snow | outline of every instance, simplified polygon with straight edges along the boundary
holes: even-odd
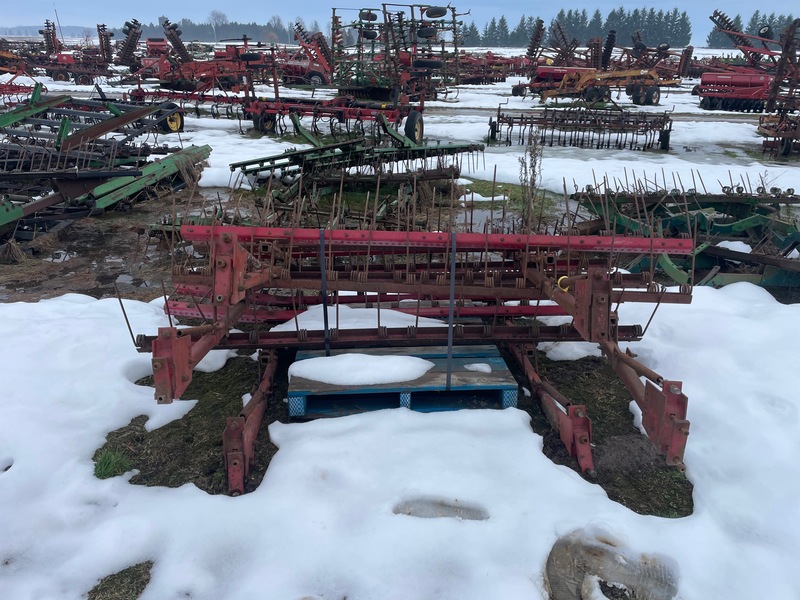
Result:
[[[388,327],[404,327],[417,324],[421,327],[442,327],[447,325],[435,319],[411,315],[390,309],[355,309],[347,305],[327,306],[328,311],[329,327],[339,329],[354,329],[373,328],[377,327],[380,319],[380,325]],[[323,309],[322,305],[314,305],[297,316],[297,324],[294,319],[272,327],[270,331],[284,332],[302,329],[311,330],[324,330]]]
[[[4,392],[0,411],[0,599],[78,600],[104,576],[149,559],[155,563],[143,600],[190,597],[196,600],[426,598],[527,600],[546,597],[541,577],[547,555],[557,537],[582,528],[601,528],[632,552],[664,555],[678,564],[681,600],[800,598],[800,470],[796,458],[800,453],[800,372],[796,367],[796,340],[800,338],[800,305],[782,305],[761,288],[742,282],[721,289],[695,288],[691,305],[660,305],[642,341],[629,346],[639,360],[667,378],[682,381],[692,426],[684,460],[694,488],[694,514],[677,520],[638,515],[610,500],[602,489],[543,456],[542,438],[532,432],[527,414],[516,409],[421,413],[397,409],[305,423],[269,424],[270,438],[279,448],[259,489],[239,498],[211,496],[190,484],[174,489],[130,485],[128,475],[105,480],[94,479],[92,457],[107,433],[145,414],[149,430],[181,417],[194,406],[193,400],[158,406],[151,389],[132,383],[151,373],[150,356],[136,353],[116,299],[96,300],[76,293],[34,303],[0,303],[0,351]],[[542,182],[553,191],[603,180],[622,182],[645,176],[653,185],[718,190],[732,181],[800,188],[797,166],[759,157],[754,115],[732,122],[711,121],[695,107],[697,99],[683,89],[664,98],[657,110],[674,109],[682,118],[674,124],[671,153],[601,151],[546,147]],[[511,98],[509,83],[460,90],[460,116],[445,115],[434,102],[425,116],[428,137],[473,142],[486,134],[489,114],[508,99],[510,108],[531,106],[532,98]],[[215,149],[200,184],[226,187],[231,178],[228,162],[282,151],[289,145],[267,138],[243,140],[236,122],[188,119],[184,143],[211,143]],[[476,170],[463,176],[490,179],[496,165],[498,181],[517,184],[522,147],[490,147]],[[395,513],[395,507],[423,500],[462,504],[484,510],[488,519],[424,518]],[[160,304],[123,301],[135,333],[152,333],[169,324]],[[378,311],[329,306],[330,327],[375,327]],[[540,344],[552,359],[571,360],[599,352],[593,344]],[[647,323],[655,306],[629,303],[619,307],[621,324]],[[283,328],[321,329],[322,307],[313,307]],[[380,324],[395,327],[416,324],[415,316],[381,309]],[[351,379],[364,369],[362,364],[320,370]],[[230,354],[218,351],[203,367],[220,368]],[[443,323],[420,317],[419,326]]]
[[[290,380],[294,376],[334,385],[364,386],[415,381],[435,366],[433,362],[412,356],[391,356],[348,353],[335,356],[316,357],[295,361],[288,370]]]

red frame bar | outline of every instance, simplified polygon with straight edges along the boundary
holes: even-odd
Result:
[[[484,251],[523,250],[534,248],[550,248],[576,251],[625,252],[651,252],[683,255],[690,254],[693,249],[693,240],[672,238],[653,238],[618,236],[585,236],[455,233],[456,247],[459,252],[469,251],[480,252]],[[447,251],[450,246],[452,234],[439,232],[402,232],[371,230],[329,230],[323,230],[326,249],[341,247],[350,249],[369,246],[376,251],[383,247],[392,247],[404,252],[413,249],[423,252],[438,251]],[[211,241],[227,234],[240,243],[256,243],[271,240],[283,240],[292,244],[294,251],[310,248],[317,252],[320,244],[320,229],[183,225],[180,234],[185,240],[193,242]]]

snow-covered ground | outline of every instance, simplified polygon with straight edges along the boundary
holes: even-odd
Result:
[[[0,361],[4,394],[0,406],[0,600],[78,600],[103,577],[141,561],[154,560],[153,574],[142,600],[335,599],[545,599],[542,577],[546,556],[558,536],[586,527],[598,528],[632,551],[666,556],[677,564],[681,600],[800,599],[800,466],[800,380],[794,345],[800,337],[800,305],[782,305],[755,285],[737,284],[719,290],[696,288],[692,304],[660,306],[642,342],[632,345],[640,360],[666,377],[684,382],[692,427],[684,462],[694,487],[694,515],[674,520],[638,515],[608,499],[602,489],[546,458],[524,412],[516,410],[419,414],[399,409],[301,424],[270,424],[270,435],[279,448],[259,489],[240,498],[210,496],[189,484],[175,490],[129,485],[126,476],[101,481],[94,478],[92,456],[108,433],[144,413],[155,428],[192,410],[192,401],[157,406],[151,390],[132,383],[150,372],[149,356],[135,353],[117,301],[70,295],[33,303],[0,304]],[[547,147],[543,163],[544,184],[553,191],[607,177],[623,181],[644,177],[666,187],[718,187],[731,181],[800,188],[797,166],[753,158],[760,145],[753,122],[712,122],[699,118],[675,122],[671,153],[600,151]],[[462,89],[457,105],[433,106],[425,118],[428,138],[477,142],[486,133],[488,110],[507,100],[522,109],[533,100],[511,97],[510,83]],[[214,146],[202,185],[228,186],[229,162],[282,151],[290,145],[266,138],[244,138],[233,121],[188,118],[183,142]],[[397,506],[420,499],[467,504],[489,515],[485,520],[425,519],[394,512]],[[517,183],[522,147],[489,148],[474,176]],[[151,333],[168,323],[160,303],[124,302],[135,333]],[[647,323],[653,306],[626,304],[620,307],[620,323]],[[692,95],[663,97],[661,111],[674,105],[691,117]],[[576,356],[594,348],[548,345],[551,357]],[[205,367],[219,367],[228,354],[217,354]]]

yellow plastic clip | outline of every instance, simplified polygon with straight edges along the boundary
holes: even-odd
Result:
[[[562,276],[557,280],[557,284],[560,289],[564,291],[566,291],[570,288],[568,284],[566,287],[562,285],[562,281],[569,278],[566,276]]]

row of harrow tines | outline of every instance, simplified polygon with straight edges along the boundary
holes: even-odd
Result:
[[[129,201],[159,182],[176,180],[208,157],[211,149],[191,147],[181,150],[180,146],[163,142],[176,141],[162,135],[181,129],[182,114],[176,105],[142,106],[98,100],[74,98],[66,95],[46,96],[38,89],[27,101],[0,115],[0,190],[2,194],[0,217],[0,235],[28,239],[67,219],[99,212]]]
[[[601,149],[606,148],[637,150],[669,150],[672,122],[669,113],[661,113],[585,107],[580,107],[536,109],[525,113],[504,113],[499,106],[496,118],[489,118],[489,142],[526,145],[534,143],[550,146],[564,146]]]
[[[453,193],[453,182],[460,177],[463,165],[473,166],[485,147],[479,144],[445,144],[421,146],[410,143],[396,146],[379,146],[366,137],[304,150],[290,150],[280,154],[230,164],[231,168],[255,188],[272,223],[296,226],[302,223],[320,224],[325,223],[346,223],[350,227],[361,227],[366,223],[385,226],[400,215],[416,220],[417,213],[430,208],[434,199],[426,196],[424,191],[433,191],[431,185],[440,182]]]
[[[720,193],[708,193],[699,174],[692,178],[699,183],[701,189],[693,188],[654,186],[625,186],[618,182],[612,186],[608,181],[576,191],[572,197],[590,217],[575,223],[576,231],[588,234],[611,230],[617,235],[656,236],[677,239],[692,239],[696,242],[691,253],[680,257],[661,255],[654,260],[651,256],[632,256],[623,266],[628,271],[635,273],[656,271],[678,284],[718,286],[744,281],[768,287],[797,287],[800,283],[800,260],[797,255],[800,244],[797,211],[800,199],[792,188],[784,190],[745,180],[722,185]]]
[[[359,227],[343,228],[333,218],[323,227],[301,226],[299,218],[281,226],[228,225],[217,222],[182,222],[178,235],[193,247],[173,268],[173,291],[165,306],[170,317],[193,318],[195,325],[183,329],[173,325],[136,338],[138,350],[152,354],[156,400],[165,404],[181,397],[192,379],[192,368],[213,348],[259,351],[262,379],[255,385],[253,398],[238,416],[229,419],[223,438],[230,494],[241,494],[254,456],[253,444],[266,406],[272,399],[278,354],[287,349],[305,349],[447,345],[449,336],[455,345],[500,344],[519,362],[521,373],[568,450],[586,474],[593,474],[591,422],[584,406],[574,404],[537,375],[535,353],[536,343],[548,341],[588,341],[598,345],[641,409],[646,433],[668,463],[681,469],[689,422],[685,420],[687,400],[679,382],[668,380],[640,363],[630,351],[623,351],[618,343],[638,341],[645,331],[640,324],[621,324],[616,310],[621,302],[680,303],[691,302],[690,285],[670,290],[654,282],[650,273],[626,274],[616,268],[622,255],[647,255],[655,263],[660,255],[687,256],[693,252],[693,240],[634,235],[579,235],[571,223],[559,234],[538,234],[530,212],[527,225],[510,230],[489,227],[476,232],[452,218],[424,229],[407,222],[392,230],[381,229],[376,221],[365,220]],[[339,327],[339,305],[377,307],[377,324],[356,329]],[[418,317],[448,318],[449,327],[428,327],[419,323],[397,328],[380,322],[385,310],[399,310]],[[332,309],[322,330],[301,328],[296,315],[316,303]],[[543,317],[566,316],[564,325],[550,325]],[[272,330],[274,324],[294,321],[294,327]]]

